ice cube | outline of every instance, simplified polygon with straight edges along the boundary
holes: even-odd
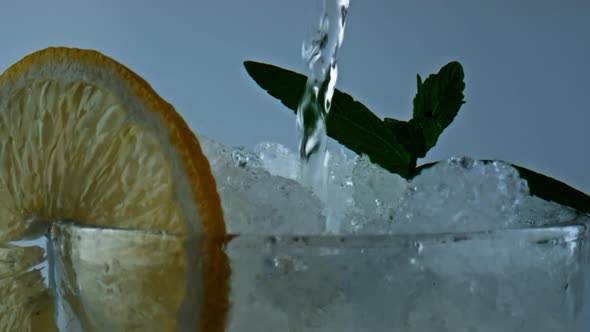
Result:
[[[573,222],[581,217],[583,213],[572,208],[564,206],[554,202],[545,200],[535,196],[525,196],[522,202],[517,208],[517,217],[521,223],[531,226],[541,226],[549,224],[561,224]]]
[[[199,137],[204,154],[208,157],[221,199],[226,224],[230,233],[251,234],[320,234],[324,232],[325,226],[325,219],[319,199],[299,183],[291,179],[271,174],[263,168],[268,159],[262,159],[253,152],[240,148],[230,148],[204,137]],[[273,170],[281,173],[280,167]]]
[[[432,233],[480,231],[522,226],[522,222],[517,215],[518,208],[524,199],[529,196],[527,182],[521,179],[517,170],[507,163],[496,161],[490,162],[478,161],[464,157],[455,157],[445,161],[442,161],[423,171],[411,181],[410,188],[406,193],[395,214],[395,222],[391,224],[391,231],[403,233]]]
[[[203,150],[210,160],[218,185],[229,229],[233,232],[265,234],[321,234],[325,232],[340,234],[438,233],[484,231],[499,229],[525,227],[572,221],[580,215],[577,211],[530,195],[527,183],[511,165],[500,161],[479,161],[464,157],[455,157],[439,162],[424,170],[410,182],[372,163],[367,156],[349,157],[343,149],[330,152],[326,183],[326,195],[320,195],[322,201],[301,183],[299,157],[278,143],[261,143],[251,151],[241,148],[229,148],[202,136]]]
[[[343,149],[340,149],[329,153],[329,157],[326,187],[326,194],[324,198],[324,213],[327,217],[327,231],[331,233],[341,233],[346,222],[346,212],[353,207],[354,203],[353,197],[354,187],[352,176],[352,170],[354,166],[356,157],[348,157]]]
[[[346,221],[344,225],[347,233],[381,233],[385,231],[393,221],[393,219],[401,198],[407,189],[407,181],[400,176],[390,172],[371,162],[367,155],[356,159],[352,173],[352,181],[354,185],[353,200],[354,204],[350,206],[346,213]]]
[[[264,142],[256,145],[254,149],[254,152],[258,157],[261,162],[263,168],[271,174],[276,176],[280,176],[297,181],[300,177],[300,161],[297,155],[292,152],[282,145],[277,143]]]

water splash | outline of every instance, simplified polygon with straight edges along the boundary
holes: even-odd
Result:
[[[302,162],[302,170],[301,175],[304,183],[312,188],[319,196],[324,196],[326,191],[326,173],[329,156],[326,150],[326,118],[329,112],[337,78],[337,58],[339,48],[343,40],[346,16],[349,5],[349,0],[322,0],[322,10],[319,27],[313,37],[303,43],[302,56],[307,63],[310,71],[303,96],[298,106],[297,117],[297,125],[301,136],[299,149]]]

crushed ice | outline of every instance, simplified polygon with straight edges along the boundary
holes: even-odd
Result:
[[[332,151],[328,168],[327,194],[323,202],[301,183],[299,159],[297,155],[278,143],[261,143],[251,150],[228,147],[204,137],[199,137],[204,152],[209,159],[217,184],[229,231],[233,233],[266,234],[323,234],[327,232],[349,234],[430,233],[465,232],[524,227],[570,221],[577,217],[577,211],[530,195],[527,183],[510,164],[497,161],[484,162],[464,157],[455,157],[438,163],[424,170],[412,180],[408,181],[370,162],[367,156],[351,157],[343,150]]]

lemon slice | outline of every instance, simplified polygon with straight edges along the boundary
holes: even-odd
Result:
[[[48,48],[27,56],[12,66],[0,76],[0,243],[45,235],[51,222],[62,220],[74,220],[82,224],[110,228],[153,231],[182,236],[201,234],[213,237],[226,234],[219,198],[209,164],[196,137],[173,107],[157,95],[147,82],[121,64],[95,51],[67,48]],[[200,301],[200,331],[222,331],[227,307],[229,265],[219,242],[205,241],[197,250],[201,250]],[[13,295],[14,303],[0,307],[0,324],[9,324],[9,320],[21,322],[17,330],[35,330],[36,320],[52,318],[45,312],[54,305],[44,288],[19,287],[6,280],[30,278],[30,285],[42,278],[36,270],[13,271],[0,262],[0,297],[8,292]],[[34,261],[38,251],[28,249],[31,254],[23,253],[16,263]],[[186,259],[196,253],[188,252],[179,262],[179,274],[186,274]],[[25,291],[31,293],[23,298],[15,295]],[[1,251],[19,250],[4,245]],[[1,325],[0,330],[14,330],[8,325]],[[181,284],[177,291],[185,292]]]
[[[57,331],[53,318],[53,299],[48,289],[44,286],[40,271],[36,269],[29,270],[43,260],[43,249],[39,247],[21,247],[10,245],[0,245],[0,299],[0,331]]]

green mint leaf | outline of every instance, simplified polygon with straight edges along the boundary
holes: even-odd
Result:
[[[415,168],[417,160],[420,155],[425,148],[426,145],[424,137],[421,131],[422,129],[415,125],[411,122],[403,121],[391,118],[383,118],[384,125],[395,135],[397,139],[406,149],[410,154],[410,164]]]
[[[332,105],[327,120],[327,134],[356,153],[368,155],[371,161],[390,171],[406,177],[412,173],[415,166],[415,160],[404,144],[400,143],[400,139],[405,139],[402,135],[396,134],[387,127],[382,120],[361,103],[355,100],[349,95],[336,89],[332,99]],[[244,65],[247,71],[256,83],[294,112],[296,112],[299,101],[303,93],[307,79],[305,75],[293,72],[273,65],[250,61],[246,61]]]
[[[437,74],[431,74],[423,83],[420,76],[417,74],[417,93],[414,99],[414,107],[413,118],[408,122],[409,130],[413,135],[421,135],[420,137],[412,136],[415,141],[412,152],[419,158],[425,157],[426,153],[434,146],[445,128],[452,122],[464,101],[463,91],[465,87],[463,69],[460,63],[456,62],[451,62],[441,68]],[[416,144],[422,144],[420,147]]]
[[[258,85],[272,96],[278,99],[284,105],[288,108],[296,112],[299,101],[303,95],[307,78],[304,75],[269,64],[251,61],[245,61],[244,66],[247,72]]]

